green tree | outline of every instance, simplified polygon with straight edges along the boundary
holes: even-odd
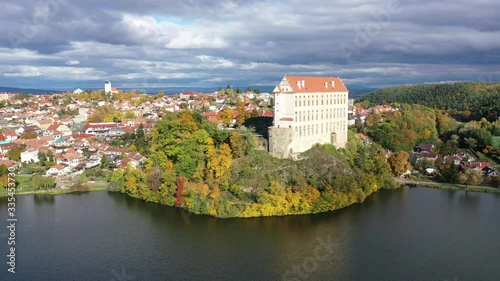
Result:
[[[20,154],[25,151],[25,148],[24,148],[20,146],[15,146],[11,148],[6,154],[9,159],[16,161],[20,161]]]
[[[473,138],[465,138],[464,140],[466,145],[471,149],[474,150],[477,146],[477,140]]]

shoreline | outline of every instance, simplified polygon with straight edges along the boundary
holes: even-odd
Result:
[[[57,189],[41,190],[21,191],[19,192],[16,190],[15,196],[24,195],[38,194],[49,195],[59,195],[82,192],[80,193],[88,192],[103,191],[107,191],[107,186],[98,186],[94,187],[90,187],[89,190],[83,191],[73,191],[69,189]],[[8,197],[8,193],[6,192],[4,193],[0,193],[0,198],[7,197]]]
[[[416,187],[430,188],[435,189],[447,190],[454,191],[476,192],[483,193],[496,194],[500,194],[500,189],[489,188],[475,187],[469,187],[465,188],[461,187],[441,185],[424,185],[420,184]]]
[[[491,187],[485,186],[467,186],[458,184],[446,183],[435,182],[423,181],[406,181],[397,179],[403,188],[409,184],[413,184],[417,186],[414,187],[419,187],[436,189],[447,190],[458,191],[475,192],[495,194],[500,194],[500,188]]]

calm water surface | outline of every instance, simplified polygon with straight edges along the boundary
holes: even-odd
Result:
[[[499,221],[500,195],[469,193],[418,188],[381,192],[368,198],[365,203],[334,212],[317,215],[247,219],[220,219],[204,216],[189,215],[177,209],[148,203],[119,194],[99,192],[53,196],[36,195],[18,196],[17,257],[16,275],[8,274],[6,263],[6,226],[0,228],[1,271],[0,280],[108,280],[121,281],[144,280],[382,280],[458,280],[500,280],[500,225]],[[0,204],[1,225],[6,225],[6,198],[1,198]]]

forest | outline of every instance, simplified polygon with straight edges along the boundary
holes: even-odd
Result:
[[[338,149],[330,145],[318,145],[301,155],[298,161],[273,158],[265,151],[259,150],[256,145],[257,139],[254,130],[243,127],[232,130],[222,130],[190,111],[168,114],[156,125],[149,137],[150,148],[144,168],[138,169],[131,167],[116,170],[111,176],[109,190],[124,193],[137,198],[170,206],[175,206],[197,214],[204,214],[220,217],[249,217],[320,213],[345,207],[355,203],[363,202],[366,197],[382,188],[394,188],[398,187],[391,173],[391,169],[385,158],[385,150],[378,144],[365,144],[351,131],[346,149]]]
[[[490,121],[494,121],[500,117],[500,83],[470,82],[458,82],[460,83],[430,84],[392,87],[380,89],[369,93],[359,98],[358,102],[368,102],[365,106],[394,103],[407,104],[419,104],[436,109],[446,110],[451,113],[456,113],[456,117],[462,121],[479,120],[483,117]]]
[[[397,110],[381,114],[374,111],[369,113],[365,124],[357,123],[356,128],[357,132],[365,134],[385,148],[392,151],[409,151],[419,144],[426,143],[435,145],[435,151],[443,155],[449,155],[458,152],[459,149],[469,149],[481,152],[490,156],[494,156],[499,154],[499,149],[495,146],[494,139],[500,136],[500,120],[490,122],[483,117],[478,121],[472,121],[464,123],[458,121],[447,112],[442,110],[438,110],[416,104],[412,105],[402,104]]]

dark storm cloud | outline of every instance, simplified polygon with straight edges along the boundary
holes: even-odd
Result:
[[[223,86],[227,84],[273,84],[285,74],[338,75],[354,86],[377,86],[447,80],[481,80],[481,76],[493,80],[500,80],[500,18],[495,14],[500,5],[496,0],[456,1],[346,0],[332,2],[324,0],[254,1],[213,0],[209,1],[140,1],[124,0],[120,1],[32,0],[7,0],[0,4],[3,14],[0,20],[0,85],[17,86],[38,84],[42,87],[100,87],[102,80],[110,79],[119,86],[137,88],[173,86]]]

